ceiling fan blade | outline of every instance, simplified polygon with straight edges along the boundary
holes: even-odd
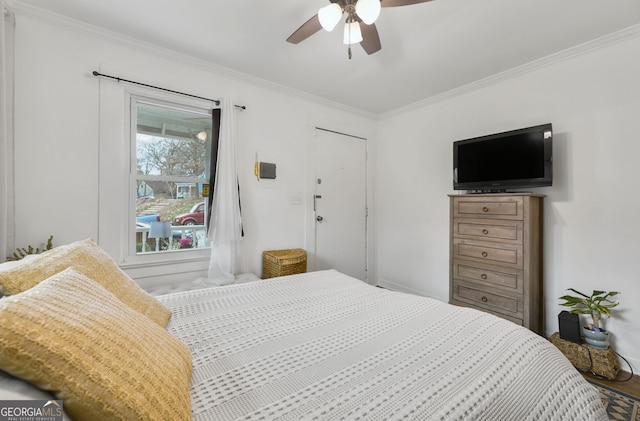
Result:
[[[375,24],[367,25],[360,21],[359,23],[363,39],[360,43],[364,50],[370,55],[380,50],[381,46],[380,38]]]
[[[381,0],[381,6],[384,7],[394,7],[401,6],[410,5],[432,1],[433,0]]]
[[[307,21],[288,37],[286,41],[290,43],[296,44],[304,40],[319,31],[322,27],[318,18],[318,15],[316,14]]]

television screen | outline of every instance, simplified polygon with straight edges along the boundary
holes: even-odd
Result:
[[[453,167],[454,175],[453,184],[455,190],[502,191],[512,188],[524,188],[548,186],[552,185],[552,126],[551,123],[537,126],[458,141],[454,142],[453,155]]]

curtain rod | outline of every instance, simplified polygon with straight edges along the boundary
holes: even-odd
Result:
[[[220,105],[220,100],[212,99],[177,91],[143,83],[125,79],[119,77],[103,74],[93,70],[92,74],[97,77],[104,77],[114,79],[120,82],[124,82],[138,85],[168,92],[199,99],[210,101],[216,104],[217,106]],[[244,110],[247,108],[243,105],[233,105],[237,108]]]

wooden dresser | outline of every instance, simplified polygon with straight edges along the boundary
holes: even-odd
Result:
[[[542,244],[543,196],[531,194],[473,194],[469,195],[450,195],[450,303],[479,309],[496,315],[524,326],[537,333],[542,335]]]

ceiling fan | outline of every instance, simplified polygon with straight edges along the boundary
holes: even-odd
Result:
[[[345,23],[343,42],[348,46],[348,55],[351,60],[351,44],[360,43],[367,54],[371,55],[381,49],[381,44],[378,32],[374,23],[380,14],[381,7],[395,7],[427,2],[433,0],[330,0],[330,4],[320,9],[317,14],[312,17],[288,37],[286,41],[290,43],[296,44],[306,39],[323,28],[328,31],[332,31],[345,13],[347,15]]]

